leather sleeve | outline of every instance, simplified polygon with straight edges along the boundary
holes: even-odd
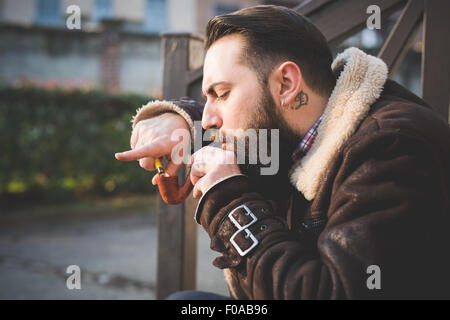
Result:
[[[313,245],[289,229],[275,202],[264,198],[253,189],[245,176],[235,176],[216,185],[205,194],[203,204],[199,210],[200,222],[211,238],[211,249],[222,253],[212,264],[220,268],[228,268],[228,281],[232,297],[242,299],[329,299],[404,298],[439,295],[438,281],[445,283],[443,275],[448,273],[447,254],[441,251],[445,223],[448,219],[448,193],[442,193],[441,176],[444,164],[437,158],[431,146],[421,138],[394,130],[379,130],[375,134],[359,139],[346,147],[337,158],[339,163],[337,173],[328,177],[326,182],[331,188],[327,217],[329,221]],[[381,271],[381,289],[369,289],[367,285],[371,275],[367,268],[372,265],[378,265]],[[238,253],[236,246],[231,243],[231,236],[241,251],[246,251],[257,240],[257,245],[244,256]],[[255,220],[242,205],[246,206],[257,219]]]

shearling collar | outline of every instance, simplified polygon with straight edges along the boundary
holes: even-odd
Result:
[[[314,199],[325,174],[327,168],[334,156],[353,133],[359,124],[366,116],[372,104],[379,98],[388,75],[388,69],[385,63],[378,58],[368,55],[356,48],[348,48],[336,57],[332,64],[333,71],[343,67],[324,112],[324,116],[318,128],[318,133],[314,143],[306,156],[296,163],[290,178],[292,184],[310,201]]]

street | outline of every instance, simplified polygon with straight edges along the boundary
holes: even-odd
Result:
[[[8,214],[0,216],[0,299],[154,299],[156,284],[156,215],[149,209],[139,211],[119,213],[71,214],[58,213]],[[209,249],[209,239],[206,233],[199,227],[197,274],[197,289],[224,294],[228,294],[222,271],[212,266],[212,261],[216,255]],[[69,265],[78,265],[81,270],[81,289],[68,290],[65,280],[71,275],[65,272]]]

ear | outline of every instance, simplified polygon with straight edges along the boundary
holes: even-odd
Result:
[[[303,86],[303,79],[301,71],[297,64],[291,61],[286,61],[275,68],[272,79],[275,83],[276,92],[274,92],[276,100],[279,100],[281,105],[287,106],[291,104],[302,88]]]

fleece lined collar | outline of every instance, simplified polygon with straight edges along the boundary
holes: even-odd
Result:
[[[308,153],[298,162],[290,177],[291,182],[304,196],[309,201],[314,199],[328,167],[332,159],[366,116],[371,106],[380,96],[388,76],[388,69],[386,65],[381,59],[368,55],[356,48],[349,48],[337,56],[332,65],[333,71],[343,67],[324,112],[324,116],[318,128],[318,133],[314,143]]]

